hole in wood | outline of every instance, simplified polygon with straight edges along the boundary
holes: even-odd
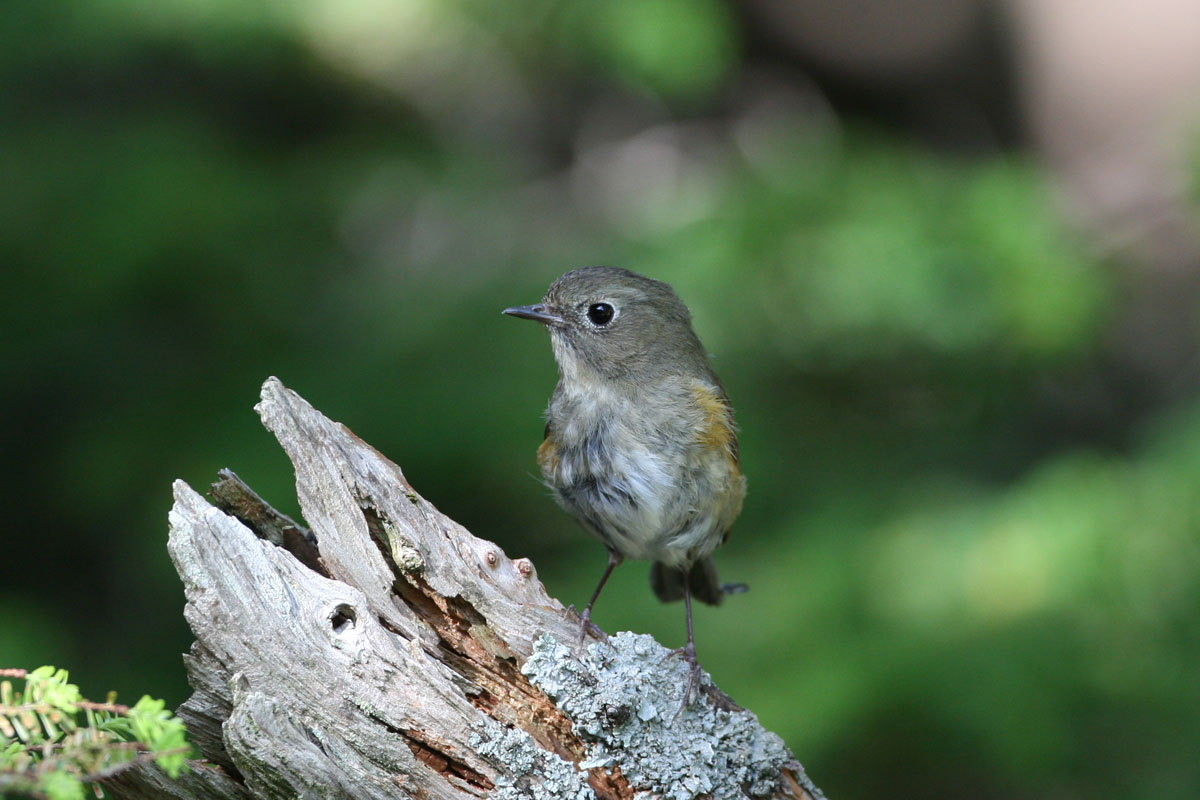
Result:
[[[342,604],[336,607],[330,617],[330,621],[333,631],[338,634],[342,634],[353,628],[356,622],[356,612],[350,605]]]

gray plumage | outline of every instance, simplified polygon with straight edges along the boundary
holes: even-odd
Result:
[[[586,267],[566,273],[550,286],[540,307],[561,374],[547,410],[546,440],[538,455],[543,474],[561,506],[618,556],[657,562],[651,573],[651,585],[663,602],[682,598],[685,573],[697,598],[716,604],[723,596],[709,554],[722,543],[740,509],[744,488],[727,396],[691,326],[691,313],[669,285],[620,268]],[[589,309],[600,302],[614,309],[611,320],[600,326],[588,318]],[[714,440],[724,452],[714,454]]]
[[[691,598],[718,605],[727,591],[720,583],[710,554],[725,541],[745,495],[745,481],[740,469],[735,427],[728,397],[691,325],[691,314],[669,285],[616,267],[586,267],[569,272],[553,282],[540,304],[506,309],[504,313],[541,322],[547,327],[560,376],[548,406],[545,439],[538,451],[538,463],[559,504],[609,550],[609,564],[581,617],[587,631],[593,606],[614,567],[626,558],[651,561],[651,586],[661,601],[685,600],[688,638],[681,654],[692,663],[687,698],[699,682],[692,627]]]

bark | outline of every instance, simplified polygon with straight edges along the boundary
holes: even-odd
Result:
[[[168,548],[186,589],[185,615],[197,639],[185,660],[194,694],[178,711],[207,764],[171,785],[152,767],[129,770],[105,784],[117,798],[561,798],[704,797],[823,798],[780,739],[705,680],[699,700],[682,706],[688,666],[647,636],[629,634],[581,640],[579,617],[545,592],[529,559],[511,559],[494,544],[475,537],[416,493],[397,466],[272,378],[265,383],[257,410],[295,466],[299,502],[309,530],[272,509],[231,473],[223,472],[210,503],[182,482],[175,482]]]

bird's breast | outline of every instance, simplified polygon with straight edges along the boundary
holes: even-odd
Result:
[[[690,560],[696,552],[713,550],[739,510],[745,486],[733,455],[737,448],[726,404],[709,389],[702,393],[690,385],[665,397],[622,397],[603,392],[575,393],[559,387],[548,412],[547,436],[538,451],[539,466],[561,505],[597,537],[627,557],[677,562]]]

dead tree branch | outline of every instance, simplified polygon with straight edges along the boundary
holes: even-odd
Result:
[[[511,559],[495,545],[472,535],[417,494],[397,466],[272,378],[267,380],[257,410],[295,465],[298,496],[308,530],[272,509],[230,472],[213,488],[214,506],[181,481],[175,484],[168,548],[187,592],[185,615],[197,639],[185,660],[194,695],[178,710],[207,763],[174,785],[152,768],[131,769],[105,784],[116,797],[237,798],[631,798],[639,793],[672,798],[784,797],[821,800],[821,795],[780,740],[709,684],[700,700],[679,713],[688,667],[649,637],[623,633],[606,640],[579,640],[579,618],[546,593],[529,559]]]

